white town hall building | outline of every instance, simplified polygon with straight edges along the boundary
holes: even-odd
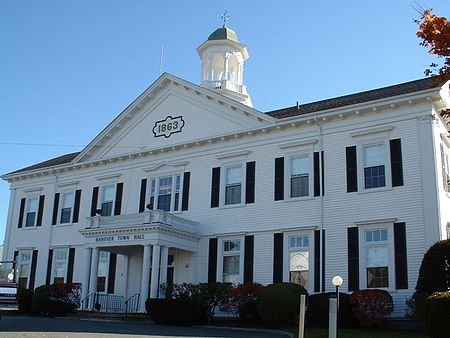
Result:
[[[12,186],[5,239],[4,259],[17,260],[18,283],[32,289],[45,283],[78,282],[82,284],[82,298],[99,293],[118,311],[125,311],[125,300],[134,299],[140,311],[145,311],[145,299],[158,297],[160,283],[223,281],[236,283],[255,282],[265,284],[287,281],[303,284],[310,293],[333,291],[331,280],[336,274],[344,277],[343,291],[382,287],[394,297],[395,316],[405,316],[405,301],[413,292],[424,253],[436,241],[447,238],[450,219],[449,169],[450,145],[448,127],[439,112],[450,107],[449,83],[443,84],[429,78],[268,112],[254,110],[243,79],[244,62],[249,56],[246,46],[240,43],[235,32],[225,26],[216,30],[196,49],[202,61],[200,86],[166,73],[162,75],[120,114],[81,152],[68,154],[1,176]]]

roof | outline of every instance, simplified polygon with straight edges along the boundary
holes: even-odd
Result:
[[[328,99],[305,104],[286,108],[266,112],[266,114],[276,119],[280,119],[328,110],[376,100],[398,96],[427,90],[439,87],[443,84],[438,78],[425,78],[417,80],[382,88],[362,92]],[[65,164],[69,163],[78,156],[81,152],[75,152],[41,162],[18,170],[5,175],[8,175]]]
[[[236,32],[229,28],[225,26],[220,28],[219,28],[212,33],[207,39],[208,41],[213,40],[231,40],[239,43],[239,40],[237,35]]]
[[[337,108],[348,106],[381,99],[388,98],[421,91],[427,90],[439,87],[444,83],[437,78],[431,77],[386,87],[333,98],[300,105],[290,107],[267,112],[267,114],[277,119],[281,119],[316,112]]]
[[[22,172],[34,170],[44,168],[70,163],[80,152],[73,152],[75,153],[71,153],[60,156],[41,162],[24,168],[18,170],[7,174],[6,175],[14,174]]]

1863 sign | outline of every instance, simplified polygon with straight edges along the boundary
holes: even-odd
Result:
[[[181,131],[185,123],[182,117],[182,116],[173,117],[169,116],[167,116],[165,120],[157,121],[154,126],[152,130],[155,137],[159,137],[163,136],[166,138],[168,138],[174,133],[182,132]]]

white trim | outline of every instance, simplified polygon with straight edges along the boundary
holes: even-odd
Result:
[[[357,226],[365,226],[377,224],[392,224],[396,222],[397,222],[398,219],[396,218],[389,218],[385,219],[370,220],[362,221],[358,221],[354,222],[354,225]]]
[[[294,142],[284,143],[279,145],[279,147],[280,149],[284,149],[296,147],[312,146],[318,143],[318,139],[304,139],[306,140],[302,140]]]
[[[55,264],[57,260],[56,259],[56,251],[65,251],[66,253],[65,266],[63,280],[64,283],[68,282],[67,281],[68,264],[69,258],[69,247],[63,246],[65,247],[58,247],[52,248],[53,252],[51,272],[50,280],[50,284],[54,284],[55,272]],[[62,261],[63,260],[59,261],[62,262]]]
[[[27,189],[25,189],[22,191],[28,194],[31,193],[36,193],[40,192],[45,189],[44,188],[43,186],[38,186],[40,187],[35,187]]]
[[[109,174],[95,177],[98,181],[111,179],[118,178],[121,176],[121,173],[116,173],[112,174]]]
[[[248,150],[244,151],[242,151],[229,153],[217,155],[216,156],[217,159],[222,160],[227,158],[238,157],[243,157],[247,156],[252,152]]]
[[[244,277],[244,266],[245,236],[229,236],[231,237],[219,236],[218,239],[218,249],[217,274],[217,280],[223,283],[223,258],[226,256],[239,256],[239,283],[243,283]],[[240,242],[239,247],[240,245],[240,251],[230,251],[226,253],[223,250],[223,243],[227,241],[236,241],[239,240]]]
[[[449,135],[445,133],[441,133],[440,136],[442,140],[446,145],[449,149],[450,148],[450,144]]]
[[[360,131],[350,132],[350,136],[355,138],[358,137],[365,136],[378,133],[386,133],[386,134],[393,130],[395,128],[392,126],[381,126],[383,127],[368,128]]]
[[[68,188],[72,186],[75,188],[80,182],[79,180],[73,180],[75,181],[71,181],[57,184],[56,187],[59,188]]]

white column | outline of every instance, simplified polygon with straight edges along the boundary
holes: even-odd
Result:
[[[149,280],[149,275],[151,258],[151,254],[150,245],[148,244],[149,245],[144,245],[143,258],[142,266],[141,281],[140,303],[139,310],[140,312],[144,312],[146,311],[145,307],[145,303],[148,298]]]
[[[224,57],[224,71],[222,76],[222,80],[227,80],[228,78],[228,63],[229,59],[227,54],[225,54]]]
[[[152,270],[151,277],[151,281],[150,298],[156,298],[158,297],[159,281],[159,266],[160,260],[161,246],[159,245],[154,245],[153,248]]]
[[[98,266],[99,252],[99,248],[93,248],[92,250],[90,275],[89,290],[89,294],[96,293],[97,291]],[[89,305],[89,309],[92,309],[94,304],[93,303],[93,298]]]
[[[82,285],[82,292],[81,299],[84,299],[88,296],[89,292],[89,284],[90,274],[91,258],[92,248],[87,248],[83,251],[85,251],[85,258],[83,266]]]
[[[167,282],[167,278],[168,258],[168,247],[166,246],[162,246],[161,249],[161,256],[160,275],[160,284],[163,284]],[[160,296],[162,299],[163,295],[160,291]]]

